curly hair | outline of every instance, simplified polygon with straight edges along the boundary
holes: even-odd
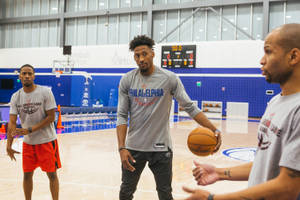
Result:
[[[134,51],[134,50],[137,46],[146,45],[150,48],[152,49],[155,44],[154,40],[145,35],[137,35],[139,36],[135,36],[133,40],[131,41],[129,45],[129,49],[132,51]]]

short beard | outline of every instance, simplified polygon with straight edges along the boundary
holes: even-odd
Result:
[[[284,73],[282,73],[276,77],[277,76],[273,77],[267,72],[264,72],[269,76],[266,76],[266,81],[269,83],[279,83],[280,85],[284,85],[290,78],[292,76],[293,72],[291,69],[290,71],[288,71]]]
[[[26,83],[25,82],[24,87],[31,87],[32,85],[32,83]]]
[[[140,71],[141,73],[145,73],[149,71],[149,68],[145,68],[147,69],[140,69]]]

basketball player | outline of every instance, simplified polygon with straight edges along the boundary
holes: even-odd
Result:
[[[196,167],[193,171],[193,175],[199,185],[208,185],[220,180],[248,180],[249,188],[244,190],[232,193],[215,195],[203,190],[194,190],[187,188],[183,189],[192,195],[185,200],[240,200],[256,200],[260,199],[271,200],[300,200],[300,24],[286,24],[274,30],[266,37],[264,47],[265,54],[260,62],[262,66],[261,70],[267,81],[271,83],[279,83],[282,90],[281,93],[271,99],[261,120],[258,130],[258,146],[254,162],[234,167],[226,168],[216,168],[210,165],[195,163]]]
[[[221,143],[220,133],[191,100],[186,93],[182,83],[178,77],[173,73],[167,70],[159,68],[153,64],[154,52],[153,47],[155,42],[143,34],[134,38],[130,43],[130,50],[134,52],[134,58],[138,66],[138,68],[131,71],[124,75],[121,80],[119,86],[119,93],[117,119],[117,132],[119,151],[122,164],[122,182],[119,195],[120,200],[131,200],[136,189],[141,174],[147,162],[149,167],[154,175],[158,196],[160,200],[169,200],[173,199],[171,186],[172,176],[172,160],[173,156],[169,125],[169,120],[170,110],[172,103],[172,97],[176,98],[182,108],[197,122],[203,126],[208,128],[215,132],[218,139],[218,145],[215,151],[217,151]],[[128,134],[127,132],[128,112],[130,120]]]
[[[20,136],[24,135],[22,158],[23,156],[23,173],[24,171],[23,187],[26,200],[31,200],[33,185],[33,175],[35,168],[40,167],[43,171],[47,173],[50,183],[50,188],[53,200],[58,200],[59,192],[59,183],[56,170],[61,167],[58,148],[56,132],[54,126],[56,103],[53,95],[51,89],[38,85],[34,84],[35,72],[33,66],[26,64],[21,67],[19,78],[22,83],[22,88],[12,95],[10,106],[10,116],[8,128],[7,153],[12,160],[16,160],[15,155],[13,154],[20,153],[12,149],[13,137],[17,135]],[[16,128],[17,114],[20,117],[22,128]]]

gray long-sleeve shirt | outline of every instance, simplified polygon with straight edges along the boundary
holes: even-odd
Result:
[[[129,127],[126,139],[126,148],[139,151],[144,151],[148,152],[153,151],[165,151],[169,148],[172,148],[169,126],[169,118],[172,101],[173,96],[191,117],[197,116],[200,110],[191,100],[187,94],[181,81],[176,75],[176,74],[167,70],[159,68],[155,66],[154,72],[149,76],[145,76],[141,75],[139,69],[134,69],[123,76],[120,82],[119,87],[118,112],[117,115],[117,125],[127,124],[128,120],[128,116],[130,116]]]

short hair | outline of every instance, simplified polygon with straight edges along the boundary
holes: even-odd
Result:
[[[275,31],[277,30],[279,34],[279,38],[277,42],[277,44],[281,47],[286,51],[289,51],[294,48],[298,48],[300,51],[300,24],[294,23],[290,23],[292,24],[286,24],[281,26],[277,29]]]
[[[29,64],[23,64],[25,65],[21,66],[19,72],[21,72],[21,71],[24,67],[28,67],[32,68],[32,69],[35,74],[35,70],[33,66]]]
[[[142,45],[145,45],[152,49],[155,44],[154,40],[145,35],[137,35],[139,36],[135,36],[133,40],[131,41],[129,45],[129,49],[132,51],[134,51],[135,48]]]

